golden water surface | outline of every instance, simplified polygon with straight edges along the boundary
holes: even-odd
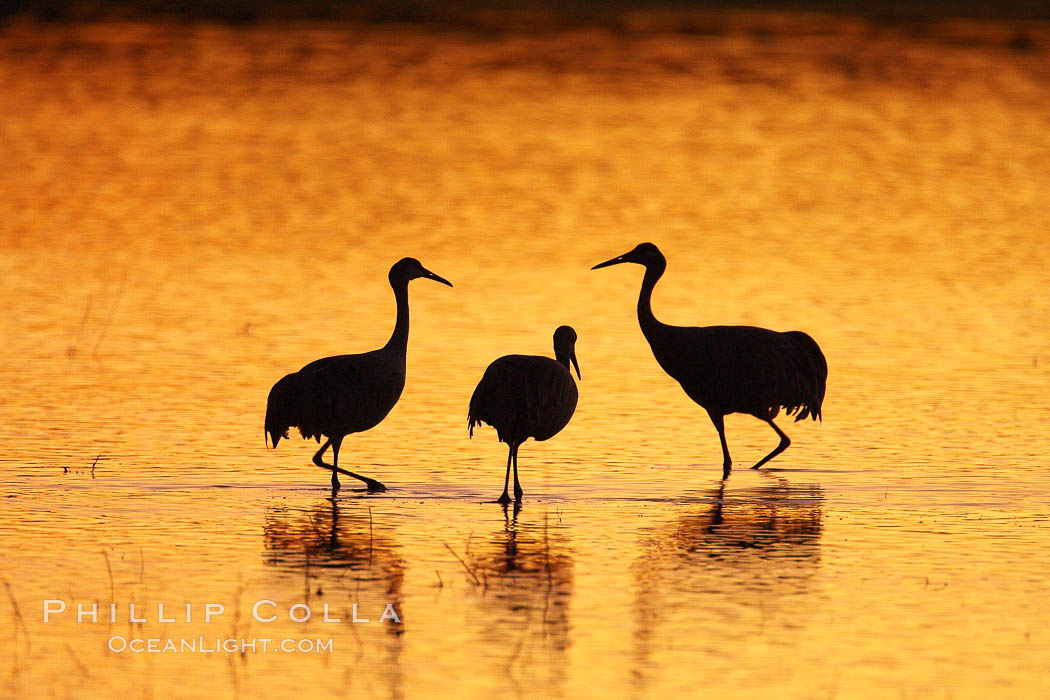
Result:
[[[1,695],[33,697],[469,697],[485,693],[562,697],[1044,697],[1050,694],[1050,436],[1050,31],[1044,26],[946,24],[915,33],[846,19],[755,15],[680,34],[653,25],[623,34],[593,29],[526,34],[430,33],[397,27],[9,26],[0,33],[0,422],[4,427],[0,540]],[[729,416],[726,433],[738,468],[723,485],[718,438],[706,415],[657,366],[634,317],[640,267],[588,268],[650,239],[669,259],[653,305],[663,322],[801,328],[818,340],[831,366],[823,424],[780,422],[794,444],[762,471],[746,469],[777,443],[768,427],[748,416]],[[390,492],[369,497],[348,488],[332,503],[325,474],[309,462],[316,445],[293,439],[267,451],[261,427],[267,392],[276,379],[318,357],[379,348],[394,323],[387,268],[411,255],[456,286],[412,282],[407,389],[383,424],[344,442],[340,465],[385,481]],[[500,493],[506,453],[489,428],[467,440],[466,404],[487,363],[506,353],[549,354],[557,325],[574,325],[583,376],[575,419],[555,439],[520,449],[525,505],[517,515],[489,502]],[[217,639],[318,642],[314,651],[202,651]],[[196,652],[118,650],[133,640],[204,640]],[[77,621],[76,607],[99,604],[98,622]],[[45,600],[68,607],[44,622]],[[205,623],[206,605],[225,609]]]

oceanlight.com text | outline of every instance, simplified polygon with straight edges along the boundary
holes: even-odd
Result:
[[[201,654],[222,653],[231,654],[264,653],[311,654],[334,653],[334,641],[330,638],[286,638],[282,639],[262,638],[217,638],[204,636],[181,638],[158,638],[128,637],[117,635],[108,639],[106,648],[115,653],[197,653]]]

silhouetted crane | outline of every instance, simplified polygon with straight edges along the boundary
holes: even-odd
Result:
[[[627,262],[643,265],[646,269],[637,306],[640,326],[660,366],[679,383],[691,399],[706,409],[719,435],[724,458],[723,479],[730,474],[732,462],[725,439],[724,416],[731,413],[746,413],[768,423],[781,439],[779,445],[751,468],[757,469],[787,448],[791,441],[773,421],[783,406],[788,416],[796,413],[795,422],[808,418],[819,419],[826,388],[827,362],[817,343],[808,334],[798,331],[780,332],[749,326],[678,327],[662,323],[654,317],[651,307],[652,290],[666,269],[666,259],[653,243],[642,243],[626,254],[596,265],[592,270]]]
[[[505,505],[510,502],[507,486],[513,462],[515,501],[520,503],[523,494],[518,477],[517,451],[520,445],[530,437],[538,441],[548,440],[562,430],[572,417],[578,400],[578,391],[569,368],[570,360],[580,378],[574,346],[578,336],[570,326],[559,326],[553,337],[555,360],[543,356],[509,355],[498,358],[489,365],[471,397],[468,413],[468,428],[471,438],[476,424],[487,423],[496,429],[499,441],[508,444],[509,449],[504,491],[498,502]]]
[[[405,384],[407,347],[409,324],[408,282],[417,278],[427,278],[452,286],[449,281],[427,270],[415,258],[404,258],[390,267],[389,280],[396,299],[396,321],[392,335],[384,347],[367,353],[327,357],[310,363],[297,372],[285,376],[272,387],[268,397],[265,426],[275,448],[290,427],[298,427],[303,439],[327,439],[312,459],[316,465],[332,471],[332,491],[334,496],[340,488],[337,472],[365,482],[369,492],[386,491],[385,486],[379,482],[338,467],[339,448],[346,435],[370,429],[382,421],[398,401]],[[333,465],[326,464],[321,457],[330,445],[333,453]]]

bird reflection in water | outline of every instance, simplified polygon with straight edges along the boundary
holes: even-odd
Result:
[[[333,498],[308,508],[276,507],[267,510],[264,525],[264,562],[288,574],[289,590],[281,594],[290,604],[303,603],[310,605],[316,619],[320,618],[322,606],[328,604],[332,617],[341,619],[339,623],[323,623],[311,629],[315,632],[323,628],[325,636],[347,635],[346,639],[335,641],[336,648],[350,650],[344,680],[349,686],[364,680],[358,677],[360,668],[369,666],[388,680],[390,697],[403,697],[401,659],[405,617],[403,592],[405,569],[400,546],[391,530],[374,518],[371,509],[364,511],[357,506],[344,508]],[[402,622],[379,621],[388,602],[393,607]],[[353,604],[357,604],[360,618],[369,618],[369,623],[354,623]]]
[[[712,493],[710,505],[701,513],[682,516],[678,521],[672,541],[675,548],[683,557],[695,554],[714,559],[736,558],[751,550],[759,560],[783,558],[798,559],[816,558],[819,554],[818,543],[822,528],[822,491],[818,485],[793,486],[781,479],[777,484],[726,496],[724,483]],[[744,554],[744,559],[753,556]]]
[[[645,530],[639,543],[641,554],[632,567],[636,593],[634,641],[635,680],[644,685],[646,677],[658,677],[668,669],[660,669],[658,650],[672,646],[695,645],[697,653],[721,653],[727,627],[736,638],[761,637],[767,627],[801,628],[812,613],[812,589],[819,568],[824,496],[819,484],[795,485],[778,478],[774,484],[758,488],[727,491],[725,483],[706,494],[697,505],[683,503],[680,517]],[[709,622],[711,633],[704,631]]]
[[[478,595],[468,623],[477,627],[494,662],[503,665],[511,682],[521,684],[522,689],[535,687],[560,688],[565,681],[566,653],[569,646],[569,610],[573,586],[573,561],[559,516],[553,513],[531,513],[527,521],[516,506],[504,507],[502,528],[495,536],[479,545],[469,545],[464,562]]]
[[[266,563],[279,568],[306,573],[308,581],[307,595],[324,595],[329,591],[335,592],[344,587],[361,594],[368,593],[374,600],[394,603],[399,615],[404,575],[404,566],[399,547],[389,530],[374,522],[371,511],[363,512],[355,507],[345,514],[334,499],[327,499],[324,503],[309,509],[276,508],[267,513],[264,529]]]

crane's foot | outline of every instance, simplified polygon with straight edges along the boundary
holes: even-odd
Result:
[[[520,490],[515,490],[515,503],[516,503],[520,504],[523,498],[524,493]]]
[[[336,472],[350,477],[365,483],[367,493],[379,493],[387,491],[387,487],[380,482],[375,480],[338,467],[330,467]]]
[[[728,479],[732,471],[731,464],[725,464],[723,467],[723,480]]]
[[[387,491],[387,487],[382,483],[372,479],[362,478],[366,486],[367,493],[381,493]]]
[[[505,506],[509,504],[511,500],[506,490],[505,490],[501,496],[495,501]]]

